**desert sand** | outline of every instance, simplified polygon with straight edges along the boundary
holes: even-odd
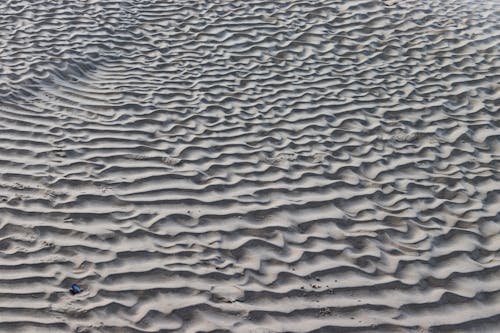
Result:
[[[5,0],[0,2],[0,332],[500,332],[500,140],[499,81],[500,3],[496,0],[383,1],[379,0],[292,1],[174,0]],[[84,291],[72,296],[68,290],[76,282]]]

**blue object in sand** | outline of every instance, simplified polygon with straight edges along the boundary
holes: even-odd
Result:
[[[71,287],[70,292],[74,295],[78,294],[82,292],[82,290],[77,284],[73,284]]]

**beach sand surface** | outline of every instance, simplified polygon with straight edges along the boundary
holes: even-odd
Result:
[[[342,0],[326,1],[216,0],[204,1],[5,0],[0,2],[0,332],[255,332],[500,332],[500,140],[499,81],[500,3],[496,1],[440,0],[418,1]],[[72,296],[68,290],[76,282],[84,291]]]

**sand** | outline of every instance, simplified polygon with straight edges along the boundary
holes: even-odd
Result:
[[[0,332],[494,332],[500,331],[500,143],[499,80],[500,4],[497,0],[419,1],[337,0],[333,1],[209,0],[203,1],[5,0],[0,2]],[[68,291],[75,282],[84,292],[72,296]]]

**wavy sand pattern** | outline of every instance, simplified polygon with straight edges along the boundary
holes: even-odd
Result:
[[[210,0],[204,1],[5,0],[0,3],[0,273],[0,332],[214,332],[498,332],[500,317],[500,141],[499,80],[500,4],[495,0],[376,1],[339,0],[333,1]],[[76,281],[86,290],[72,297],[67,288]]]

